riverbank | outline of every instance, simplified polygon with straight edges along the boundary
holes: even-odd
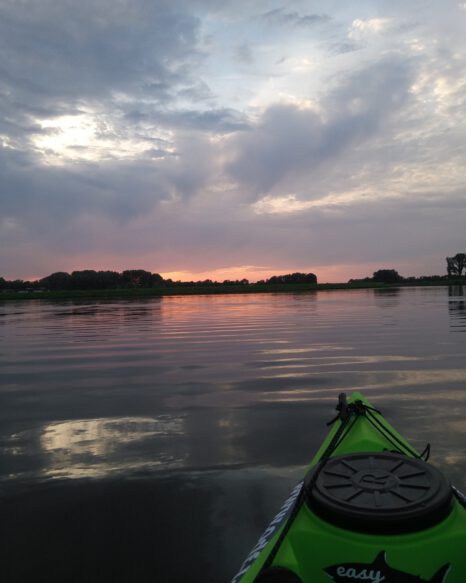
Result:
[[[370,281],[363,281],[347,283],[299,284],[245,284],[229,285],[225,284],[191,285],[187,284],[164,286],[149,288],[74,290],[4,292],[0,294],[0,301],[37,300],[100,299],[131,299],[166,296],[194,295],[233,294],[268,293],[301,293],[330,290],[377,289],[386,290],[407,287],[466,285],[466,278],[444,279],[428,281],[405,282],[394,284],[388,284]]]

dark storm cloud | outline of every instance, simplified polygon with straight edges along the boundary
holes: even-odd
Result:
[[[274,105],[267,108],[254,131],[240,133],[235,142],[236,156],[230,167],[231,174],[238,181],[249,186],[258,195],[266,193],[291,174],[312,172],[325,161],[335,161],[350,148],[362,143],[376,132],[380,127],[389,125],[390,119],[410,97],[409,88],[413,78],[412,62],[396,57],[387,57],[340,81],[336,89],[321,97],[322,112],[289,104]]]
[[[159,108],[155,117],[137,110],[141,102],[168,104],[176,95],[203,98],[209,93],[207,85],[194,76],[199,54],[196,48],[199,21],[183,5],[169,2],[95,1],[86,0],[82,2],[45,0],[41,2],[1,2],[0,7],[0,75],[2,82],[0,93],[0,134],[6,141],[2,147],[0,139],[0,219],[15,219],[21,225],[44,236],[52,223],[67,225],[84,214],[107,216],[117,221],[128,221],[148,211],[161,201],[175,195],[189,196],[203,183],[206,166],[196,155],[188,157],[197,164],[180,163],[179,156],[188,156],[187,145],[181,141],[174,152],[172,142],[151,134],[151,124],[202,129],[217,127],[223,131],[242,126],[232,110],[199,112],[165,113]],[[136,160],[112,160],[111,151],[101,163],[68,160],[65,165],[46,165],[33,140],[39,136],[53,135],[58,130],[40,125],[42,120],[84,113],[90,106],[104,112],[96,129],[95,140],[135,139],[148,145]],[[68,143],[69,151],[91,152],[93,148]],[[145,122],[150,128],[139,135],[135,122]],[[131,108],[123,124],[118,118],[122,108]],[[116,115],[109,126],[105,121],[107,115]],[[202,143],[195,151],[206,153]]]
[[[32,103],[34,97],[32,94],[28,99],[32,100],[29,104],[21,99],[17,99],[14,94],[14,90],[4,82],[2,88],[0,88],[0,135],[7,136],[11,146],[22,149],[27,148],[29,144],[29,140],[33,137],[43,133],[43,129],[37,120],[42,117],[44,118],[56,116],[65,113],[69,113],[72,108],[65,108],[59,105],[53,105],[49,107],[45,107]],[[2,78],[1,71],[0,72],[0,78]]]
[[[0,6],[0,48],[3,57],[2,62],[10,81],[26,92],[34,90],[42,97],[96,96],[115,90],[125,91],[131,86],[134,91],[142,86],[162,95],[177,77],[180,67],[193,49],[198,21],[188,14],[171,10],[168,4],[157,2],[93,2],[89,0],[77,3],[71,0],[60,2],[45,0],[41,2],[5,2]],[[41,72],[40,76],[36,75],[38,67]]]
[[[213,180],[213,173],[217,171],[214,161],[215,153],[212,144],[202,136],[194,137],[188,136],[177,139],[177,153],[170,153],[163,149],[163,141],[158,148],[151,148],[142,153],[138,159],[122,160],[107,160],[99,162],[75,161],[64,166],[42,165],[33,154],[0,147],[0,228],[0,246],[12,246],[26,240],[36,245],[51,246],[57,253],[65,244],[70,253],[79,249],[87,248],[95,239],[92,235],[92,228],[101,229],[95,225],[103,221],[105,227],[101,233],[94,233],[101,242],[106,241],[105,229],[115,232],[110,238],[115,246],[115,236],[122,237],[122,248],[133,249],[132,239],[140,240],[140,234],[130,232],[128,225],[157,211],[161,203],[176,200],[187,202]],[[169,232],[176,223],[176,216],[170,216]],[[149,239],[159,227],[155,218]],[[144,244],[148,244],[148,239],[144,237]]]
[[[184,11],[171,8],[168,2],[118,2],[85,0],[81,2],[44,0],[40,2],[3,2],[0,6],[0,33],[1,75],[11,94],[15,96],[17,105],[20,101],[28,114],[36,104],[60,106],[84,99],[102,98],[116,92],[146,94],[163,101],[170,97],[178,84],[189,83],[190,75],[186,60],[196,61],[195,45],[198,25],[197,19]]]
[[[186,138],[178,140],[178,153],[169,155],[161,149],[150,149],[138,160],[108,160],[102,163],[78,162],[65,166],[40,166],[34,157],[24,153],[0,148],[0,173],[2,180],[0,191],[0,217],[4,219],[15,219],[32,231],[47,236],[47,230],[52,226],[56,228],[67,227],[81,216],[99,216],[106,217],[118,223],[127,223],[149,212],[161,202],[177,197],[188,199],[211,180],[213,169],[211,161],[214,150],[207,140]]]
[[[0,149],[0,173],[2,177],[2,185],[0,191],[0,217],[5,218],[13,218],[25,223],[33,230],[44,224],[47,228],[61,224],[66,226],[81,214],[103,214],[117,221],[127,221],[147,211],[155,202],[167,196],[167,187],[148,163],[109,163],[102,165],[80,163],[72,167],[38,166],[32,157],[21,153]]]

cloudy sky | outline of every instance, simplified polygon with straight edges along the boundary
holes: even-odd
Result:
[[[466,250],[466,2],[446,0],[324,1],[133,0],[0,0],[0,275],[6,278],[39,278],[57,270],[142,268],[178,279],[247,277],[251,280],[294,271],[315,271],[321,283],[371,275],[376,268],[394,268],[404,275],[445,273],[445,256]]]

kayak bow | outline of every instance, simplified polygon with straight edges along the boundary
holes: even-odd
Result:
[[[296,486],[248,556],[231,583],[423,583],[466,583],[466,509],[464,496],[450,484],[440,471],[427,462],[430,446],[420,455],[360,393],[353,393],[347,402],[345,394],[340,395],[337,407],[338,414],[331,423],[331,430],[308,467],[304,480]]]

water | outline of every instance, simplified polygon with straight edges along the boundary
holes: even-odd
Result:
[[[227,582],[302,471],[323,437],[339,391],[362,390],[417,447],[433,443],[432,461],[460,487],[466,487],[465,420],[466,404],[466,300],[463,287],[319,292],[300,294],[170,297],[138,301],[0,302],[0,579],[8,583],[39,581],[51,583],[112,581]]]

